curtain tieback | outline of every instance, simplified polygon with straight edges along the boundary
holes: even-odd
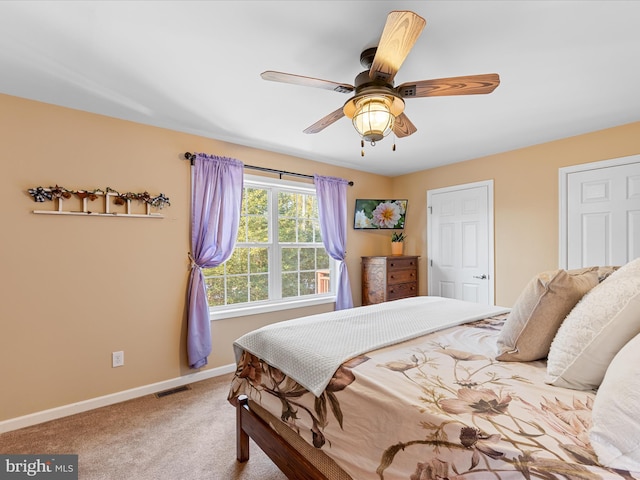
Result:
[[[196,262],[194,258],[191,253],[192,252],[188,252],[188,256],[191,263],[190,265],[190,269],[197,268],[201,270],[201,268]]]

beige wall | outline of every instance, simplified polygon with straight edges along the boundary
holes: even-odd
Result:
[[[185,343],[186,333],[185,299],[188,274],[190,165],[179,156],[186,151],[197,151],[237,158],[245,163],[307,174],[333,175],[356,181],[349,189],[349,205],[353,205],[356,197],[391,194],[391,179],[380,176],[314,162],[8,96],[0,95],[0,154],[3,165],[0,180],[0,209],[2,216],[0,259],[2,278],[0,309],[0,421],[177,377],[194,372],[187,367]],[[165,193],[172,203],[162,211],[166,218],[154,219],[35,215],[33,209],[51,209],[51,205],[36,204],[27,192],[31,187],[57,185],[72,189],[110,187],[119,191]],[[232,341],[245,332],[273,321],[334,309],[331,305],[212,322],[213,349],[208,368],[230,364],[233,360]],[[355,301],[360,304],[360,255],[387,253],[389,236],[373,232],[356,232],[350,227],[348,267]],[[111,351],[125,351],[125,367],[111,368]]]
[[[411,199],[406,222],[411,252],[421,256],[420,271],[421,294],[427,293],[427,231],[426,190],[473,182],[494,179],[495,265],[496,304],[511,306],[522,289],[532,276],[541,271],[558,267],[559,249],[558,202],[559,168],[572,165],[632,155],[640,153],[640,121],[631,124],[477,159],[394,178],[393,189],[397,192],[404,192]]]
[[[0,149],[3,165],[0,180],[0,210],[3,224],[0,233],[0,265],[2,276],[0,311],[0,421],[193,373],[186,365],[186,331],[185,300],[188,271],[189,166],[180,156],[185,151],[198,151],[237,158],[246,163],[308,174],[333,175],[356,181],[349,191],[349,224],[355,198],[398,196],[409,199],[406,253],[421,255],[421,293],[426,293],[426,189],[494,178],[495,197],[496,281],[497,302],[509,306],[525,282],[537,271],[557,266],[557,169],[562,166],[640,153],[640,123],[399,177],[388,178],[153,127],[146,126],[8,96],[0,95]],[[163,193],[172,200],[162,219],[113,218],[35,215],[31,211],[42,208],[26,192],[28,188],[57,184],[73,189],[110,187],[120,191]],[[332,309],[331,305],[212,322],[213,348],[208,369],[232,363],[232,341],[247,331],[267,323]],[[389,254],[389,233],[355,231],[348,226],[348,265],[355,304],[360,305],[360,256]],[[111,369],[111,351],[125,350],[125,367]]]

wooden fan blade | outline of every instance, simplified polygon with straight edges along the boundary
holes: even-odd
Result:
[[[303,131],[305,133],[310,134],[317,133],[321,131],[341,118],[345,116],[342,107],[324,117]]]
[[[404,83],[395,88],[402,98],[462,95],[483,94],[489,94],[500,84],[499,74],[494,74],[486,74],[446,78]]]
[[[369,71],[370,78],[373,80],[383,80],[387,83],[391,84],[400,67],[406,58],[422,31],[426,23],[425,19],[414,13],[409,11],[392,11],[389,14],[378,45],[376,53]]]
[[[415,126],[404,113],[403,113],[395,118],[393,129],[394,134],[399,138],[402,138],[410,135],[416,132],[418,130]]]
[[[335,91],[342,93],[351,93],[356,89],[353,85],[338,83],[326,80],[280,72],[272,71],[265,71],[260,76],[265,80],[286,83]]]

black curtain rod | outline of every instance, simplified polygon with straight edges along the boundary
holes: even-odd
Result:
[[[305,178],[314,179],[314,175],[310,175],[280,170],[263,167],[249,165],[245,164],[244,167],[245,168],[277,174],[282,178],[282,175],[301,177]],[[185,159],[189,160],[193,166],[196,155],[189,152],[186,152],[184,155]],[[352,181],[348,181],[349,186],[353,186],[354,182]]]

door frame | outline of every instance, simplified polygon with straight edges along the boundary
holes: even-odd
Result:
[[[427,190],[427,219],[426,223],[427,227],[427,294],[432,295],[433,288],[432,281],[432,263],[431,259],[432,255],[431,246],[433,233],[429,219],[431,212],[431,203],[432,195],[437,194],[464,190],[472,188],[483,187],[487,187],[487,209],[488,257],[488,291],[489,301],[491,305],[495,305],[495,277],[494,254],[495,250],[494,235],[494,194],[493,179],[488,180],[456,185],[434,189]]]
[[[640,154],[599,161],[559,168],[559,261],[559,268],[566,269],[568,264],[568,176],[569,174],[593,170],[620,166],[635,163],[640,163]]]

